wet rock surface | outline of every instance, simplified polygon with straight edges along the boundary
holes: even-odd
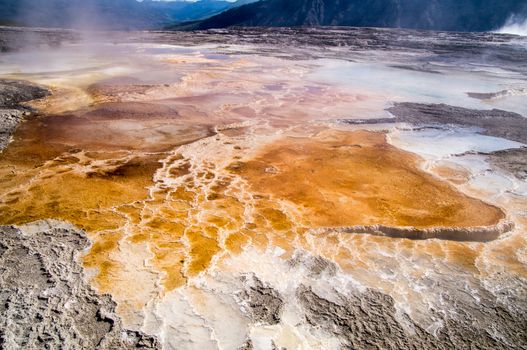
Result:
[[[11,136],[14,132],[19,124],[23,121],[24,115],[22,111],[15,109],[0,109],[0,151],[6,147],[9,142]]]
[[[495,100],[505,98],[511,96],[520,96],[527,95],[527,89],[521,88],[517,88],[519,89],[509,89],[503,90],[496,92],[481,93],[473,92],[467,92],[467,96],[468,96],[475,99],[486,100]]]
[[[527,147],[522,148],[503,150],[504,151],[499,151],[488,154],[488,158],[493,166],[503,169],[512,174],[516,177],[521,180],[527,180]]]
[[[392,107],[387,110],[395,116],[397,122],[409,123],[414,125],[435,124],[454,124],[469,127],[476,127],[484,129],[481,133],[485,135],[503,138],[523,143],[527,143],[527,119],[523,117],[519,114],[498,109],[486,110],[478,110],[452,106],[444,104],[427,104],[404,102],[406,103],[397,103]]]
[[[80,33],[68,30],[46,28],[48,29],[12,27],[1,27],[0,32],[0,52],[18,51],[25,48],[36,48],[57,47],[66,42],[72,42],[77,41],[80,37]]]
[[[26,106],[22,106],[21,103],[44,97],[50,94],[49,91],[30,83],[21,81],[9,80],[0,80],[0,151],[6,147],[9,141],[11,136],[14,132],[19,124],[23,121],[24,117],[30,114],[32,110]]]
[[[312,327],[334,335],[342,341],[342,349],[442,349],[465,348],[492,349],[524,349],[527,345],[524,330],[527,320],[527,315],[524,308],[512,310],[506,308],[490,293],[480,286],[474,296],[462,293],[453,294],[444,292],[444,302],[448,307],[441,310],[430,309],[430,312],[435,315],[441,325],[436,331],[424,329],[415,323],[405,314],[397,313],[392,297],[370,288],[364,292],[352,291],[347,297],[336,292],[337,301],[325,299],[316,293],[309,287],[301,285],[296,292],[298,301],[305,313],[305,319]],[[450,285],[453,281],[446,277],[445,284]],[[474,297],[481,297],[478,302]],[[448,314],[443,310],[451,310]]]
[[[40,222],[18,228],[14,227],[0,227],[0,348],[9,349],[137,349],[158,349],[159,345],[156,339],[136,331],[125,330],[114,310],[115,306],[109,295],[97,295],[86,281],[82,267],[76,262],[80,253],[89,246],[89,242],[83,233],[66,224],[53,222]]]
[[[294,268],[300,266],[304,266],[308,269],[310,277],[319,278],[325,276],[334,276],[338,268],[335,263],[329,260],[323,258],[319,256],[314,256],[297,252],[288,262],[290,266]]]
[[[254,322],[271,325],[278,324],[280,321],[283,301],[278,292],[265,284],[253,274],[248,274],[241,277],[241,281],[245,285],[245,289],[241,291],[237,294],[242,309],[249,318]],[[246,345],[250,348],[251,345]]]
[[[273,55],[291,59],[328,58],[335,58],[353,61],[363,59],[366,52],[369,60],[375,60],[387,53],[395,57],[399,55],[408,56],[409,62],[395,65],[401,70],[415,70],[436,73],[438,68],[433,62],[441,62],[464,65],[469,62],[481,62],[484,56],[484,63],[490,65],[498,65],[503,69],[525,74],[527,70],[527,50],[525,45],[526,37],[515,37],[515,44],[511,44],[510,40],[513,36],[493,33],[476,33],[438,32],[417,30],[377,28],[332,27],[314,28],[265,28],[241,28],[215,29],[187,32],[155,32],[158,41],[168,43],[176,41],[182,45],[194,43],[244,44],[255,45],[250,53],[258,53],[262,55]]]
[[[8,80],[2,79],[0,82],[0,107],[5,108],[21,108],[20,103],[48,96],[51,93],[47,90],[28,82],[13,80]]]

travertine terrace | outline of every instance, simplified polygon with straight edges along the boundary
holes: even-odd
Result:
[[[324,349],[347,348],[442,348],[463,347],[472,342],[488,348],[521,348],[525,346],[527,264],[525,235],[527,191],[521,159],[525,145],[521,128],[527,127],[523,95],[501,93],[505,87],[517,92],[526,88],[526,67],[512,64],[499,56],[499,49],[526,56],[526,42],[506,36],[470,34],[477,47],[466,48],[467,36],[404,31],[344,30],[335,28],[328,43],[325,30],[263,30],[271,41],[259,40],[253,30],[198,33],[112,33],[110,43],[93,33],[88,43],[75,36],[57,50],[38,49],[33,60],[20,60],[21,51],[5,54],[1,73],[4,79],[19,80],[48,92],[18,101],[10,109],[27,111],[25,121],[10,125],[11,141],[0,155],[0,223],[9,234],[46,227],[46,235],[54,234],[53,224],[91,241],[88,249],[80,243],[71,266],[83,265],[83,281],[100,294],[109,294],[116,303],[116,313],[129,334],[166,349]],[[473,90],[482,84],[500,92],[493,99],[473,98],[490,92]],[[382,44],[383,35],[404,37],[393,48]],[[487,51],[488,61],[479,63],[479,51]],[[430,86],[433,77],[448,82]]]

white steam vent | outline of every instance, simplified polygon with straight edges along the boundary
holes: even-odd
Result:
[[[513,15],[507,21],[503,27],[497,30],[498,33],[514,34],[516,35],[527,36],[527,17],[523,16]]]

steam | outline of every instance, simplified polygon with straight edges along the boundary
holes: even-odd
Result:
[[[496,31],[499,33],[512,34],[524,36],[527,36],[527,16],[523,16],[513,15],[507,21],[504,26]]]
[[[18,15],[16,21],[28,26],[66,28],[87,29],[96,28],[102,25],[101,20],[101,14],[98,10],[94,1],[62,0],[47,1],[39,0],[20,0],[17,4]]]
[[[144,29],[158,25],[162,14],[149,7],[147,3],[134,0],[18,0],[14,6],[16,10],[14,21],[25,26],[40,27],[72,28],[83,30],[113,30]]]

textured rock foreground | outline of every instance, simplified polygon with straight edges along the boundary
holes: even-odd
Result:
[[[114,312],[115,305],[109,295],[99,296],[86,282],[82,267],[77,262],[77,258],[81,251],[89,246],[89,242],[82,232],[77,231],[70,226],[57,222],[39,222],[22,228],[8,227],[0,227],[0,349],[133,349],[137,348],[152,349],[158,348],[157,340],[141,333],[124,329],[119,318]]]
[[[438,318],[446,325],[434,335],[407,319],[405,327],[396,311],[393,299],[389,296],[374,290],[368,290],[363,293],[356,291],[349,297],[337,295],[336,302],[324,299],[305,286],[298,288],[297,297],[304,310],[306,319],[311,326],[332,333],[343,341],[344,348],[355,349],[462,349],[466,348],[485,349],[523,349],[527,345],[521,328],[527,326],[525,314],[515,315],[498,304],[494,298],[483,300],[482,305],[477,305],[471,300],[461,295],[453,297],[446,295],[445,302],[457,310],[461,317],[437,313]]]
[[[76,262],[79,252],[89,246],[83,233],[66,224],[55,221],[45,221],[18,228],[12,227],[0,227],[0,282],[2,289],[0,296],[0,347],[8,349],[30,349],[53,348],[78,349],[159,349],[157,340],[142,333],[124,329],[119,318],[114,312],[114,305],[109,296],[99,296],[86,284],[82,269]],[[298,283],[292,294],[282,295],[270,285],[265,284],[253,275],[239,276],[243,286],[236,298],[238,304],[254,322],[272,325],[281,321],[285,301],[299,305],[307,326],[319,331],[331,333],[349,347],[356,349],[474,348],[489,349],[521,349],[527,346],[524,331],[527,327],[525,300],[514,297],[506,305],[502,302],[512,296],[496,297],[474,278],[467,275],[463,278],[479,296],[478,300],[465,293],[453,292],[456,278],[443,276],[437,288],[444,292],[443,308],[432,311],[443,327],[433,334],[397,312],[392,297],[372,289],[363,291],[352,289],[343,294],[334,290],[328,295],[319,295],[311,286]],[[319,257],[296,255],[289,263],[292,270],[305,270],[314,281],[325,276],[330,278],[337,277],[338,268],[331,262]],[[249,340],[244,348],[252,350],[253,344]]]

